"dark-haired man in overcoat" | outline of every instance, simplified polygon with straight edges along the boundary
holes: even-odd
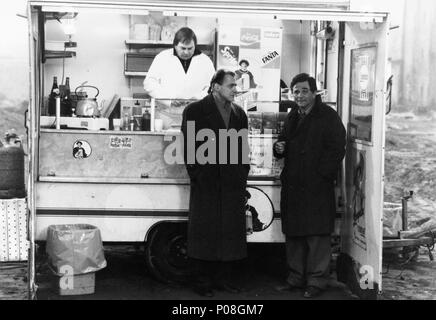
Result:
[[[243,109],[238,106],[233,102],[236,92],[235,73],[221,69],[216,72],[211,82],[208,96],[187,106],[183,113],[182,130],[185,140],[185,161],[191,184],[190,203],[187,244],[188,248],[188,257],[194,260],[203,277],[195,288],[198,293],[205,296],[213,296],[213,289],[219,289],[231,292],[236,292],[240,290],[232,283],[230,273],[234,270],[233,263],[246,257],[247,253],[246,237],[245,202],[245,193],[249,169],[248,126],[247,117]]]
[[[292,80],[291,89],[298,107],[294,108],[287,116],[283,133],[279,137],[278,142],[274,144],[274,153],[276,157],[285,159],[285,165],[281,175],[282,188],[281,193],[281,209],[282,229],[286,237],[287,260],[289,268],[286,289],[305,288],[304,297],[311,298],[319,295],[326,288],[329,276],[329,269],[331,254],[331,236],[333,232],[336,212],[334,184],[342,161],[345,155],[346,137],[346,132],[341,120],[336,111],[322,102],[321,98],[317,94],[317,88],[315,79],[307,74],[299,74]]]

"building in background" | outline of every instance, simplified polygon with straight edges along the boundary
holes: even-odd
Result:
[[[399,76],[397,81],[398,91],[398,101],[402,106],[419,111],[430,109],[436,110],[436,91],[434,87],[436,83],[436,8],[436,1],[432,0],[423,0],[417,1],[407,0],[405,3],[402,27],[402,45],[401,52],[396,53],[402,56],[399,60]]]

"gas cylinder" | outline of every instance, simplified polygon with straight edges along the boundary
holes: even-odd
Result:
[[[24,173],[24,151],[21,146],[0,146],[0,199],[24,198],[26,195]]]

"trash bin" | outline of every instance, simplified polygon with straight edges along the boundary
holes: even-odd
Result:
[[[47,235],[46,250],[50,267],[55,275],[56,287],[59,291],[59,295],[66,295],[89,294],[94,293],[95,281],[95,272],[105,268],[107,264],[104,254],[100,231],[97,227],[91,225],[81,224],[76,224],[72,225],[52,225],[48,227]]]
[[[105,259],[104,254],[100,231],[97,227],[91,225],[81,224],[76,224],[72,225],[52,225],[48,227],[46,249],[49,259],[50,266],[56,274],[63,275],[65,266],[71,267],[74,275],[79,274],[84,274],[98,271],[106,267],[107,264]]]

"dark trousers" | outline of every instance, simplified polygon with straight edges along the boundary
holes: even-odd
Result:
[[[326,236],[291,237],[286,237],[286,253],[288,266],[290,271],[287,281],[290,285],[298,287],[311,286],[322,289],[326,289],[330,274],[331,246],[331,235]]]
[[[194,285],[207,286],[211,286],[227,284],[231,283],[234,279],[234,272],[237,262],[237,261],[224,262],[220,261],[207,261],[195,259],[191,259],[191,263],[192,263],[196,271],[196,275],[193,280]]]

